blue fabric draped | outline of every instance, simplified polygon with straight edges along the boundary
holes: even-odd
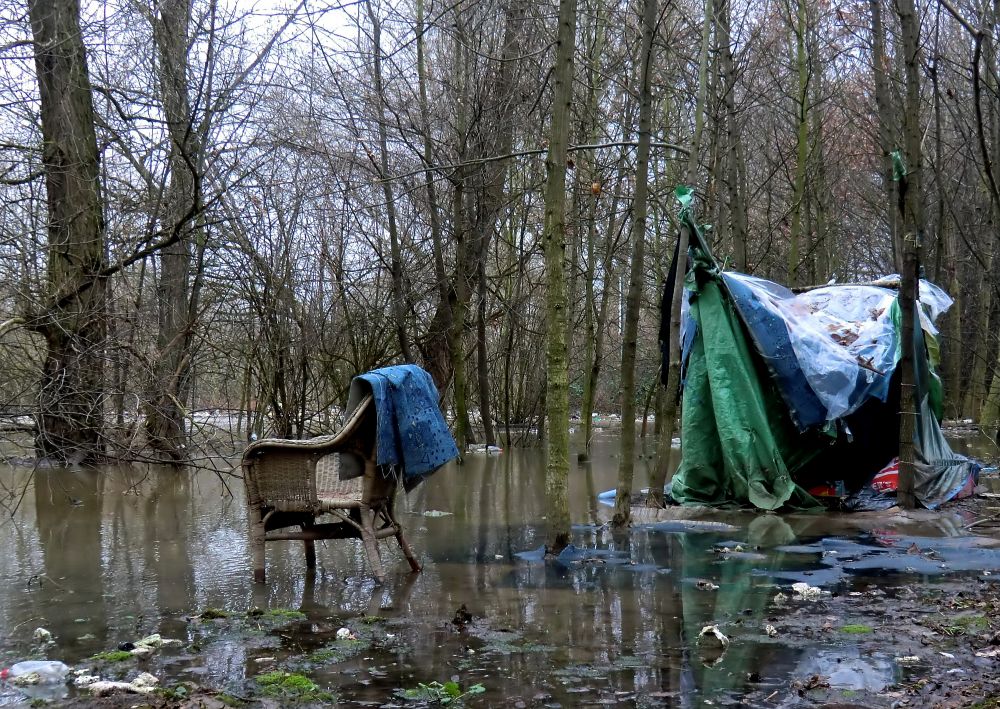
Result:
[[[347,409],[348,416],[370,391],[373,396],[377,413],[377,444],[376,463],[380,466],[392,466],[401,471],[406,489],[410,489],[459,454],[457,447],[439,407],[439,396],[432,379],[426,371],[416,365],[408,364],[382,368],[359,375],[352,382]]]

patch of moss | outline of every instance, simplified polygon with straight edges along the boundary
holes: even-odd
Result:
[[[170,701],[179,702],[189,698],[189,688],[182,684],[171,687],[158,687],[153,690],[153,693]]]
[[[331,693],[320,690],[319,686],[307,677],[301,674],[277,670],[259,675],[255,679],[262,688],[262,693],[267,696],[302,701],[333,701],[336,697]]]
[[[263,610],[259,608],[253,608],[246,613],[247,617],[249,618],[267,621],[286,622],[297,620],[304,620],[307,616],[302,612],[297,610],[282,608]]]
[[[874,632],[871,626],[860,624],[848,624],[840,628],[841,631],[850,634],[864,634]]]
[[[970,616],[962,616],[955,618],[953,622],[956,626],[968,629],[988,629],[990,625],[989,621],[986,617],[982,616],[968,615]]]
[[[366,624],[373,624],[385,621],[386,618],[376,615],[366,615],[359,619],[360,622]]]
[[[214,608],[206,608],[203,612],[198,615],[198,618],[205,620],[221,619],[230,617],[231,613],[222,609]]]
[[[306,659],[310,663],[318,664],[339,663],[357,655],[371,647],[371,642],[366,639],[339,639],[333,643],[317,650],[310,654]]]
[[[306,618],[306,614],[297,610],[279,608],[277,609],[270,609],[264,613],[264,617],[279,620],[302,620]]]
[[[115,650],[96,654],[91,657],[91,660],[109,662],[122,662],[130,659],[134,656],[129,651]]]
[[[233,696],[223,693],[215,694],[215,698],[228,706],[235,707],[243,706],[244,701]]]
[[[990,697],[971,705],[970,704],[970,709],[997,709],[1000,705],[1000,697]]]

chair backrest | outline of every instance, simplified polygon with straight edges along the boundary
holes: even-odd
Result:
[[[364,475],[362,499],[366,502],[391,498],[397,485],[394,477],[386,478],[375,466],[376,427],[377,417],[373,399],[369,395],[355,410],[337,434],[305,440],[263,439],[250,445],[244,453],[242,465],[249,503],[289,512],[310,512],[318,508],[317,490],[328,493],[330,489],[341,486],[345,479]]]
[[[306,448],[267,447],[244,454],[243,469],[249,504],[254,505],[263,505],[284,511],[306,511],[315,508],[317,497],[316,492],[315,467],[316,453]]]

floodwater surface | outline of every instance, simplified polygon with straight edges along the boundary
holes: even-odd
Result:
[[[596,442],[593,462],[573,469],[570,486],[574,549],[555,560],[544,560],[544,465],[540,450],[516,449],[495,456],[469,455],[464,465],[451,464],[397,503],[397,510],[425,571],[413,576],[396,548],[383,544],[390,580],[381,588],[368,576],[360,541],[317,542],[317,571],[307,575],[300,542],[267,544],[267,585],[252,584],[243,486],[228,467],[190,474],[138,465],[94,470],[0,467],[4,511],[0,539],[0,668],[28,658],[54,658],[114,679],[130,679],[144,669],[168,688],[206,687],[249,701],[269,691],[259,677],[275,670],[301,673],[321,688],[306,700],[373,706],[413,704],[439,684],[456,681],[470,706],[691,706],[728,705],[795,706],[803,695],[801,683],[816,675],[836,695],[888,692],[913,676],[913,651],[894,647],[890,638],[876,651],[864,633],[881,631],[859,599],[992,583],[1000,558],[996,540],[969,532],[962,517],[940,514],[897,525],[862,516],[858,524],[816,515],[783,516],[718,513],[707,523],[665,519],[616,534],[604,525],[595,494],[614,486],[617,473],[616,438]],[[92,657],[154,633],[182,642],[145,660],[96,660]],[[85,697],[85,691],[60,685],[53,689],[32,688],[28,695],[50,699]],[[24,692],[0,686],[0,705],[26,702]],[[797,581],[821,588],[820,598],[798,597],[791,588]],[[643,486],[649,460],[639,459],[635,487]],[[36,627],[52,632],[49,644],[35,638]],[[866,624],[852,623],[853,597]],[[343,627],[355,638],[337,638]]]

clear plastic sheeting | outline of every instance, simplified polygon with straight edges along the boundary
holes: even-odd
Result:
[[[937,335],[938,331],[935,324],[939,316],[948,310],[955,301],[940,287],[922,278],[919,283],[919,300],[923,307],[920,312],[921,323],[923,329],[933,335]],[[898,290],[901,280],[899,273],[882,277],[869,285]]]
[[[832,285],[796,295],[783,286],[752,276],[731,272],[722,274],[732,298],[748,326],[757,350],[773,369],[777,367],[783,395],[801,427],[817,424],[819,416],[829,423],[851,414],[872,397],[885,401],[897,358],[897,328],[893,314],[897,292],[889,288],[869,285]],[[934,320],[950,306],[953,301],[941,289],[926,281],[920,281],[921,321],[924,330],[935,335]],[[789,344],[795,361],[793,368],[785,361]],[[890,276],[878,283],[890,286],[894,277]],[[812,398],[806,395],[811,392],[820,405],[818,411]],[[804,392],[800,379],[804,379],[810,392]]]

